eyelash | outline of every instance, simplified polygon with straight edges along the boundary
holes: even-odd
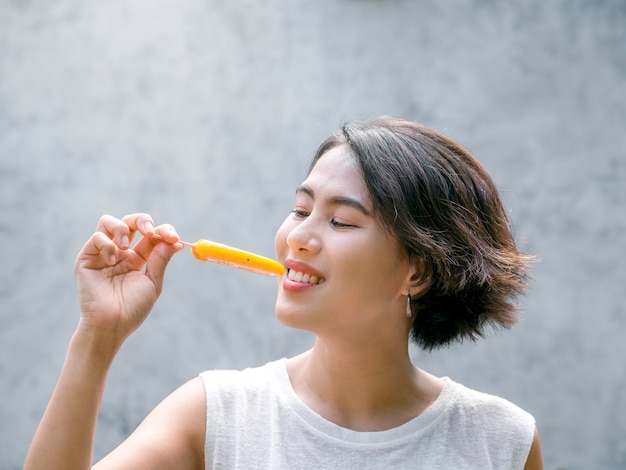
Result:
[[[307,217],[311,214],[309,212],[297,209],[295,209],[290,212],[297,218],[302,219]],[[330,222],[334,227],[339,228],[346,228],[355,227],[354,225],[342,223],[337,221],[333,218]]]
[[[303,210],[298,209],[294,209],[291,212],[295,217],[300,218],[304,218],[308,216],[309,214],[309,213]]]

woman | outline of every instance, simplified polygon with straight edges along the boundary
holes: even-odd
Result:
[[[409,355],[410,338],[425,350],[444,346],[453,341],[480,337],[487,325],[509,327],[516,321],[513,298],[524,290],[531,258],[517,250],[497,191],[487,172],[468,152],[452,140],[428,128],[401,119],[385,118],[366,123],[348,125],[321,145],[304,182],[297,188],[295,208],[276,233],[276,251],[287,272],[280,280],[276,306],[277,318],[286,325],[310,331],[317,336],[313,348],[297,356],[243,371],[209,371],[188,382],[158,405],[126,441],[95,466],[99,468],[269,468],[273,469],[370,468],[461,468],[542,469],[540,442],[532,416],[503,399],[472,391],[449,379],[436,377],[412,365]],[[183,247],[170,225],[155,226],[147,214],[132,214],[120,220],[105,215],[77,257],[76,270],[82,315],[72,339],[59,381],[31,446],[25,468],[89,468],[96,422],[108,369],[123,342],[145,319],[161,291],[167,261]],[[144,236],[131,248],[136,231]]]

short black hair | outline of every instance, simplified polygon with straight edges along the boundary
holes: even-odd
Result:
[[[519,310],[514,301],[526,288],[533,257],[520,251],[515,243],[510,222],[495,184],[483,165],[468,151],[450,138],[430,128],[401,118],[382,117],[370,121],[345,123],[341,130],[324,141],[318,149],[311,163],[311,169],[323,154],[334,147],[345,145],[358,163],[377,215],[385,228],[400,241],[412,261],[423,260],[424,271],[416,283],[428,282],[428,289],[418,298],[410,299],[414,318],[410,336],[418,346],[429,351],[465,339],[475,340],[484,335],[485,325],[509,328],[517,322]]]

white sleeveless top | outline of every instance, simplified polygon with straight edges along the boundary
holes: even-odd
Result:
[[[208,371],[200,374],[206,390],[207,404],[207,421],[205,447],[206,469],[270,469],[274,470],[321,469],[380,469],[391,470],[414,469],[523,469],[533,440],[535,421],[531,415],[504,399],[472,390],[448,379],[438,399],[418,417],[396,428],[377,432],[359,432],[341,427],[325,419],[306,406],[293,391],[287,372],[285,358],[263,366],[239,371]]]

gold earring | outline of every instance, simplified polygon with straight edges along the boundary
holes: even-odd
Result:
[[[407,305],[406,314],[407,318],[411,318],[413,313],[411,307],[411,300],[410,295],[407,295]]]

